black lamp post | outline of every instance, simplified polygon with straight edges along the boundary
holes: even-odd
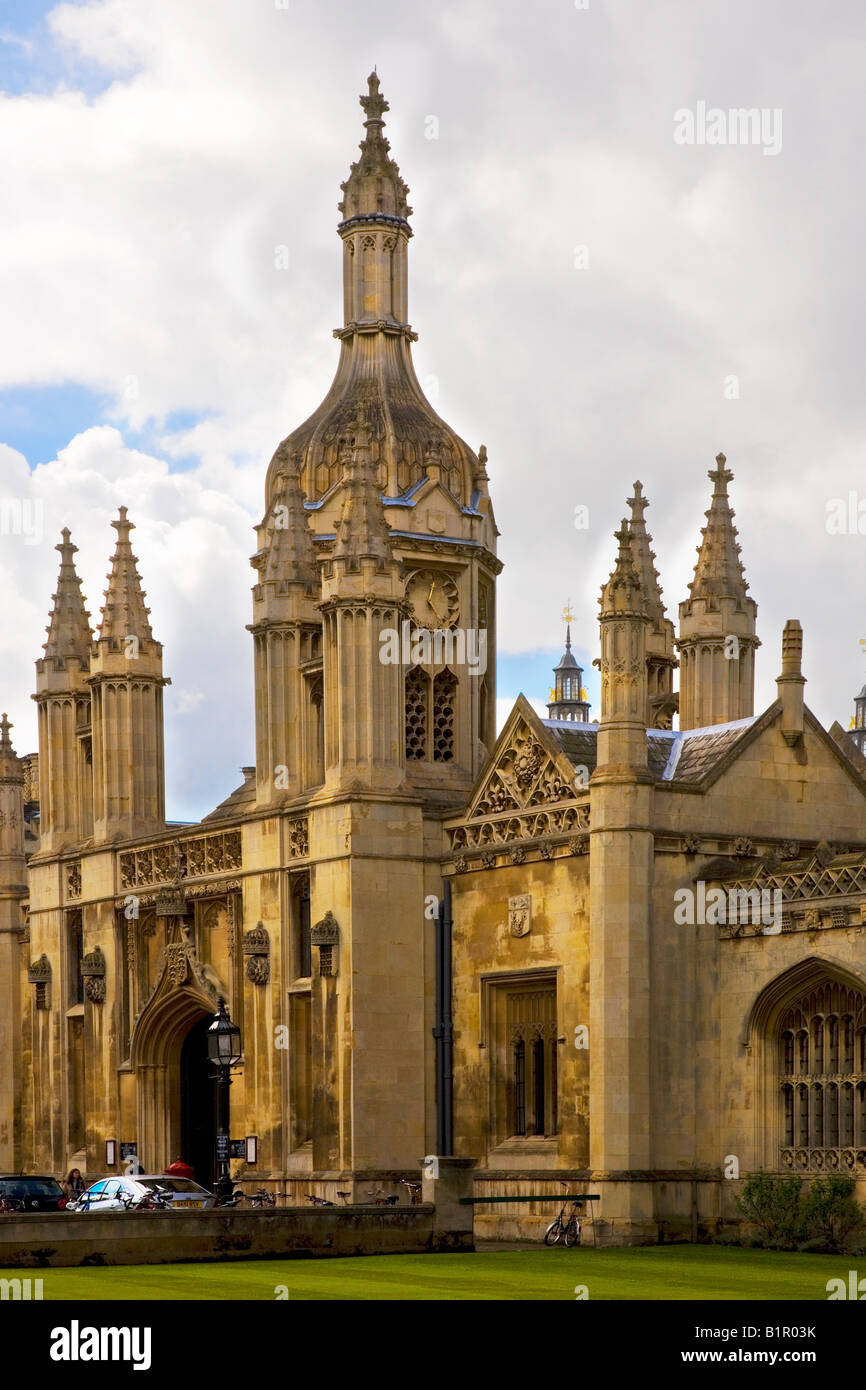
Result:
[[[241,1061],[240,1030],[231,1020],[226,1010],[224,1001],[221,996],[218,1001],[218,1010],[208,1030],[208,1058],[216,1068],[218,1107],[218,1123],[216,1143],[217,1172],[218,1176],[215,1188],[219,1203],[224,1203],[231,1198],[233,1190],[229,1164],[230,1132],[230,1097],[229,1093],[231,1069]]]

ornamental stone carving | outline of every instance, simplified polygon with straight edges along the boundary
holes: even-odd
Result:
[[[84,979],[85,996],[92,1003],[100,1004],[104,1002],[106,997],[106,986],[105,982],[106,966],[106,960],[101,948],[97,945],[93,951],[84,955],[81,964],[81,972]]]
[[[531,894],[513,896],[508,899],[508,923],[510,935],[514,937],[522,937],[529,933],[531,925]]]
[[[185,837],[168,844],[121,852],[119,858],[120,880],[123,888],[129,889],[196,878],[238,870],[242,867],[242,844],[240,831],[233,830],[213,834]]]
[[[339,941],[339,925],[329,909],[320,921],[313,925],[311,929],[311,946],[336,945]]]
[[[290,857],[295,858],[306,858],[309,854],[308,817],[300,817],[290,822],[289,839]]]
[[[325,978],[337,976],[339,965],[338,959],[339,925],[329,909],[321,920],[311,927],[311,945],[319,950],[319,975]]]
[[[82,889],[82,881],[81,862],[77,861],[68,866],[66,878],[68,896],[72,900],[76,900],[80,898]]]
[[[28,968],[28,982],[32,984],[42,984],[50,982],[52,975],[51,965],[47,955],[43,953],[37,961],[31,963]]]
[[[260,921],[255,928],[244,933],[242,944],[243,953],[246,958],[246,975],[251,982],[260,986],[268,983],[270,976],[270,943],[269,934]]]

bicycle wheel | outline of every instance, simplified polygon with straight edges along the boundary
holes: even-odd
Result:
[[[550,1247],[558,1243],[563,1233],[563,1227],[559,1218],[549,1225],[545,1233],[544,1240],[545,1245]]]
[[[564,1241],[566,1247],[571,1248],[578,1244],[580,1240],[580,1225],[576,1218],[572,1218],[569,1222],[565,1232]]]

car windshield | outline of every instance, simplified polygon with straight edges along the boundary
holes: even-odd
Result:
[[[0,1179],[0,1194],[15,1197],[35,1196],[56,1197],[62,1194],[62,1190],[55,1179],[45,1178],[6,1178]]]
[[[201,1193],[205,1190],[190,1179],[166,1176],[164,1177],[142,1178],[137,1180],[139,1185],[150,1190],[157,1190],[161,1189],[179,1193],[183,1192],[190,1193]]]

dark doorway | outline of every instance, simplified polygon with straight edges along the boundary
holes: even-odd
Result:
[[[181,1113],[182,1159],[193,1167],[196,1181],[212,1192],[215,1178],[216,1092],[214,1069],[207,1059],[207,1032],[213,1018],[206,1016],[191,1027],[184,1041],[181,1054]]]

